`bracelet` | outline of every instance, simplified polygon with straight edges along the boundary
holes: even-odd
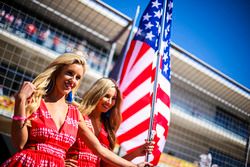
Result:
[[[12,118],[12,120],[19,121],[23,121],[27,119],[27,117],[23,116],[18,116],[14,115]]]

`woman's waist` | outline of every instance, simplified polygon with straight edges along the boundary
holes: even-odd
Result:
[[[76,151],[78,150],[73,151],[69,150],[67,153],[67,158],[76,159],[74,160],[83,161],[87,161],[91,162],[96,163],[100,161],[100,158],[96,155],[89,149],[81,149],[83,150],[78,151],[80,150]]]
[[[66,156],[66,150],[65,150],[62,148],[61,148],[58,146],[42,143],[38,143],[34,144],[29,144],[24,147],[27,149],[36,150],[50,154],[57,157],[62,158],[64,159]]]

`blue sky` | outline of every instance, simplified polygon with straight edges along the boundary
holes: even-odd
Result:
[[[250,0],[211,0],[207,1],[199,0],[173,0],[174,2],[173,15],[171,40],[175,43],[211,66],[218,70],[245,87],[250,88],[250,11]],[[142,14],[149,0],[102,0],[106,3],[119,11],[132,18],[134,17],[136,10],[138,4],[141,9],[140,14]]]

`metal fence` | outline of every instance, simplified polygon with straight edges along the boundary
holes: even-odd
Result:
[[[161,161],[160,166],[177,166],[177,163],[195,167],[202,161],[215,164],[221,167],[244,167],[249,139],[249,122],[237,116],[237,112],[203,93],[196,90],[176,77],[173,77],[171,91],[171,122],[167,141],[163,155],[167,155],[166,162]],[[97,49],[101,47],[92,45],[88,41],[67,33],[40,20],[35,17],[2,2],[0,2],[0,32],[9,34],[21,39],[25,42],[30,43],[53,53],[58,54],[71,51],[74,48],[87,52],[89,56],[88,62],[92,70],[101,74],[105,71],[107,60],[108,51],[104,49]],[[25,50],[20,46],[14,44],[7,38],[0,38],[0,95],[1,99],[0,111],[0,115],[10,118],[13,113],[14,102],[13,96],[19,88],[20,84],[25,80],[31,80],[48,65],[49,60],[44,57],[38,56],[32,51]]]

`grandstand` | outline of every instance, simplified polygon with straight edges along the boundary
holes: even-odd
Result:
[[[122,49],[129,34],[133,20],[115,9],[100,1],[82,0],[12,0],[12,1],[0,1],[0,108],[1,162],[16,151],[11,144],[9,135],[14,103],[13,96],[17,91],[24,80],[31,80],[46,67],[49,62],[60,54],[77,49],[87,52],[89,69],[77,94],[79,98],[96,79],[107,75],[116,61],[122,53]],[[175,167],[184,164],[189,167],[196,167],[201,155],[210,153],[212,157],[212,163],[222,167],[250,167],[249,149],[250,125],[250,90],[243,86],[199,59],[173,42],[171,48],[172,63],[171,90],[171,122],[167,141],[159,165],[163,167],[168,166]]]

